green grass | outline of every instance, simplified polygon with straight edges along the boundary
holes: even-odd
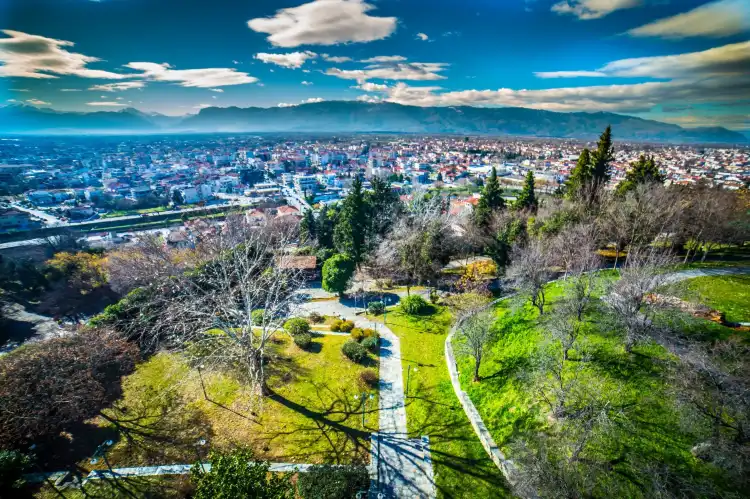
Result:
[[[401,340],[401,350],[404,379],[406,384],[408,366],[417,367],[417,372],[411,372],[406,404],[408,430],[411,437],[430,436],[432,457],[439,497],[452,498],[493,498],[509,496],[502,474],[490,460],[474,432],[453,390],[445,363],[444,342],[451,324],[451,316],[446,308],[436,307],[430,315],[416,317],[406,315],[397,310],[389,311],[387,315],[387,325]],[[372,319],[382,322],[383,316]]]
[[[637,483],[628,481],[636,461],[641,459],[668,465],[675,472],[693,476],[710,476],[712,471],[698,462],[689,452],[695,441],[679,427],[675,404],[665,377],[672,357],[660,346],[652,344],[637,346],[634,354],[625,353],[620,336],[606,327],[606,311],[599,309],[591,312],[587,317],[588,324],[581,340],[589,357],[587,363],[569,362],[571,369],[579,368],[584,385],[598,385],[599,394],[610,400],[612,406],[623,408],[628,420],[628,428],[618,432],[616,437],[595,451],[606,458],[614,460],[613,475],[623,482],[629,496],[643,496]],[[468,358],[459,358],[461,384],[477,407],[497,444],[512,459],[511,443],[550,430],[555,423],[550,419],[549,408],[538,394],[531,376],[539,353],[548,343],[545,331],[539,324],[539,312],[528,303],[509,303],[505,300],[496,306],[498,339],[490,348],[480,367],[481,382],[472,382],[474,361]],[[548,315],[564,292],[562,283],[553,283],[547,287],[548,305],[544,315]],[[707,324],[693,324],[696,333],[705,331]],[[615,277],[613,272],[604,274],[608,281]],[[739,307],[742,297],[738,296],[734,303]],[[573,359],[580,359],[579,352],[573,352]],[[745,310],[750,302],[744,294]],[[732,288],[728,281],[720,287]]]
[[[308,352],[295,346],[287,336],[279,334],[269,349],[270,361],[267,366],[272,393],[258,405],[255,397],[232,374],[204,369],[199,374],[180,354],[161,352],[138,365],[136,371],[122,380],[122,397],[103,413],[111,420],[99,417],[95,422],[102,427],[119,429],[119,438],[108,454],[110,466],[118,467],[194,462],[197,458],[195,444],[201,437],[208,440],[204,453],[212,449],[228,449],[238,446],[251,446],[259,458],[283,462],[349,463],[369,461],[369,434],[378,429],[377,392],[362,385],[358,376],[366,369],[378,370],[376,358],[371,353],[364,365],[352,363],[342,355],[341,346],[350,338],[343,336],[317,336]],[[376,397],[367,403],[363,427],[361,399],[353,398],[366,389]],[[87,458],[76,463],[83,469],[92,468]],[[204,397],[201,377],[207,393]]]
[[[721,312],[725,313],[726,321],[731,322],[750,322],[750,275],[728,275],[724,276],[709,276],[696,278],[685,281],[685,286],[678,296],[689,301],[701,303]]]
[[[120,499],[138,497],[157,497],[163,499],[177,499],[187,497],[192,488],[188,475],[166,475],[157,477],[120,478],[116,480],[93,480],[87,483],[82,490],[72,488],[57,492],[52,485],[48,484],[30,486],[26,489],[37,499],[61,499],[61,492],[66,499]]]
[[[171,208],[164,206],[158,206],[160,207],[138,209],[130,210],[117,210],[111,211],[105,214],[101,217],[102,219],[133,215],[144,214],[158,213],[169,210]]]

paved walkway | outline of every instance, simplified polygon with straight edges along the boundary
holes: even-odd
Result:
[[[336,300],[329,301],[307,302],[301,305],[301,309],[308,313],[315,311],[320,314],[341,316],[354,321],[356,326],[361,328],[372,327],[376,328],[380,335],[379,432],[373,435],[371,444],[373,491],[374,498],[379,492],[386,498],[432,498],[436,496],[436,491],[428,438],[416,439],[408,439],[403,374],[401,359],[400,339],[387,326],[355,316],[357,310]]]

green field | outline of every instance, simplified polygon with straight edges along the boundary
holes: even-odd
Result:
[[[750,322],[750,275],[728,275],[726,276],[716,276],[700,277],[686,281],[680,297],[689,301],[701,303],[724,313],[728,322]]]
[[[408,366],[416,367],[418,371],[409,373],[409,387],[406,403],[408,430],[411,437],[430,436],[431,451],[439,497],[452,498],[490,498],[505,497],[509,495],[502,475],[487,455],[472,428],[452,388],[446,366],[444,354],[444,342],[451,324],[451,317],[447,309],[437,306],[430,315],[418,317],[405,315],[396,310],[387,312],[387,325],[401,340],[402,365],[406,384]],[[382,321],[382,315],[375,320]]]

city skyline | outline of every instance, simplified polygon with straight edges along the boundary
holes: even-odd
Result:
[[[695,1],[601,0],[515,0],[504,2],[415,2],[343,0],[236,2],[165,1],[157,5],[141,0],[7,0],[0,12],[0,104],[20,103],[66,111],[118,110],[128,107],[171,115],[192,114],[207,106],[272,107],[330,100],[359,100],[423,106],[516,106],[555,111],[611,111],[690,127],[715,125],[750,132],[750,40],[750,10],[742,0]]]

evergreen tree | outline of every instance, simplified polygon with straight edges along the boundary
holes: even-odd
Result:
[[[523,189],[517,198],[514,207],[517,209],[526,209],[535,210],[538,204],[535,194],[535,183],[533,171],[529,170],[527,173]]]
[[[317,238],[316,221],[312,210],[308,208],[305,212],[301,221],[300,222],[300,240],[306,242],[310,242],[316,240]]]
[[[505,204],[497,175],[496,167],[493,167],[485,185],[478,203],[474,210],[474,221],[479,226],[486,227],[489,223],[493,212],[504,208]]]
[[[638,161],[631,164],[631,168],[626,172],[625,177],[617,186],[616,193],[621,196],[634,189],[640,184],[655,183],[663,183],[666,177],[660,173],[658,168],[653,158],[641,155]]]
[[[438,172],[436,179],[437,182],[443,182],[443,176],[441,172]]]
[[[335,208],[331,207],[323,208],[316,222],[316,234],[319,247],[332,249],[334,246],[334,230],[337,214]]]
[[[566,183],[567,193],[570,198],[577,198],[586,186],[590,185],[593,178],[593,175],[590,152],[588,148],[584,148],[579,157],[576,165],[572,171]]]
[[[349,194],[343,203],[334,232],[334,243],[339,252],[349,254],[357,264],[362,260],[366,251],[366,242],[369,217],[369,209],[360,177],[356,175]]]
[[[594,186],[597,190],[605,185],[609,181],[611,172],[611,164],[614,158],[614,151],[612,141],[611,128],[609,125],[599,138],[596,149],[591,156],[592,171]]]
[[[369,209],[369,214],[371,225],[370,229],[372,234],[382,235],[385,234],[401,210],[401,204],[398,196],[392,189],[390,182],[383,180],[378,177],[374,177],[371,182],[372,191],[366,193],[365,199]]]

